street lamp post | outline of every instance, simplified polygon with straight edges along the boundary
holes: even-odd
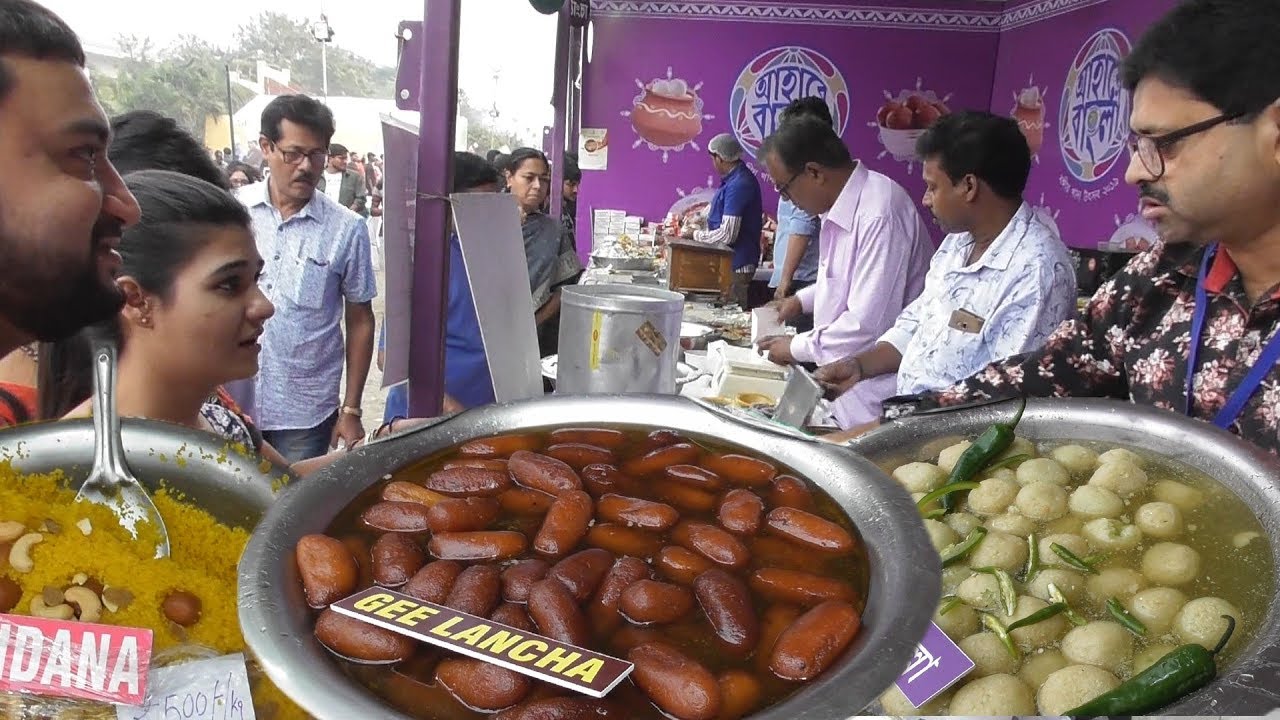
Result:
[[[234,114],[235,110],[232,93],[231,74],[229,64],[224,65],[226,80],[226,87],[230,146],[233,160],[239,160],[239,149],[236,144],[234,122]]]
[[[322,90],[325,102],[327,103],[328,94],[327,71],[327,46],[332,40],[334,36],[334,32],[327,19],[325,14],[321,13],[319,21],[312,24],[311,31],[313,38],[321,44],[322,56]]]

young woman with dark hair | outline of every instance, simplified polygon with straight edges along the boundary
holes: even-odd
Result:
[[[143,171],[130,174],[125,182],[142,208],[142,221],[124,232],[118,249],[123,259],[118,281],[127,301],[118,316],[92,327],[69,340],[46,345],[41,352],[41,415],[46,419],[89,416],[91,409],[90,349],[95,339],[106,336],[119,347],[117,407],[121,415],[166,421],[220,434],[278,464],[289,465],[219,389],[226,382],[253,376],[258,370],[258,336],[275,309],[257,285],[263,264],[252,235],[246,209],[230,193],[201,180],[169,171]],[[297,464],[294,469],[301,474],[324,463],[324,457]]]

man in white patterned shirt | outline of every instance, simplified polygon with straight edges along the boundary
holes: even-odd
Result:
[[[261,287],[276,307],[276,315],[266,324],[256,385],[256,421],[266,439],[291,462],[317,457],[342,440],[348,446],[364,435],[360,415],[363,390],[372,359],[375,323],[371,303],[376,291],[367,226],[362,217],[315,189],[327,161],[335,123],[331,111],[317,100],[303,95],[288,95],[275,98],[263,111],[259,145],[272,172],[266,181],[238,189],[237,196],[249,209],[259,251],[266,262]],[[345,357],[346,385],[338,402]]]
[[[903,395],[945,388],[997,360],[1040,347],[1059,324],[1075,312],[1077,290],[1074,266],[1062,241],[1021,197],[1030,171],[1030,152],[1016,121],[984,112],[961,112],[940,118],[917,142],[927,189],[922,200],[948,234],[931,262],[923,293],[902,311],[892,328],[870,349],[819,369],[817,378],[843,392],[865,379],[897,372],[897,393]]]

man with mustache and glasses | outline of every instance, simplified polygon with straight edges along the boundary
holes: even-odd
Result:
[[[258,248],[265,262],[262,288],[277,310],[261,338],[260,370],[255,383],[255,418],[266,440],[292,463],[321,455],[341,442],[349,447],[365,435],[361,421],[362,394],[373,357],[375,322],[371,301],[377,295],[367,226],[362,217],[316,189],[327,162],[335,123],[331,111],[317,100],[300,94],[277,97],[263,110],[259,146],[271,171],[267,180],[237,189],[237,196],[249,209]],[[345,388],[340,388],[345,362]]]
[[[56,15],[31,0],[0,0],[0,266],[6,274],[0,285],[0,358],[34,340],[50,341],[66,337],[82,327],[115,315],[125,299],[113,280],[122,259],[116,251],[122,228],[138,221],[139,207],[107,157],[109,122],[94,96],[84,68],[85,56],[76,34]]]
[[[1186,414],[1229,430],[1271,452],[1280,452],[1280,342],[1276,332],[1280,322],[1280,44],[1280,3],[1233,0],[1185,0],[1147,31],[1125,62],[1122,82],[1133,93],[1131,155],[1125,181],[1138,188],[1140,213],[1157,227],[1163,241],[1134,259],[1096,293],[1082,314],[1061,324],[1042,349],[997,362],[942,392],[885,402],[885,417],[894,417],[917,408],[1020,395],[1114,397]]]

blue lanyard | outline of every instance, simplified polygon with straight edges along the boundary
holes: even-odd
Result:
[[[1276,332],[1264,348],[1246,376],[1214,419],[1214,425],[1228,430],[1235,422],[1252,396],[1272,369],[1280,359],[1280,332]],[[1204,327],[1208,304],[1205,284],[1208,272],[1217,249],[1216,243],[1206,248],[1200,267],[1195,292],[1195,308],[1192,321],[1186,378],[1186,414],[1191,417],[1192,411],[1194,375],[1198,366],[1198,353]]]

